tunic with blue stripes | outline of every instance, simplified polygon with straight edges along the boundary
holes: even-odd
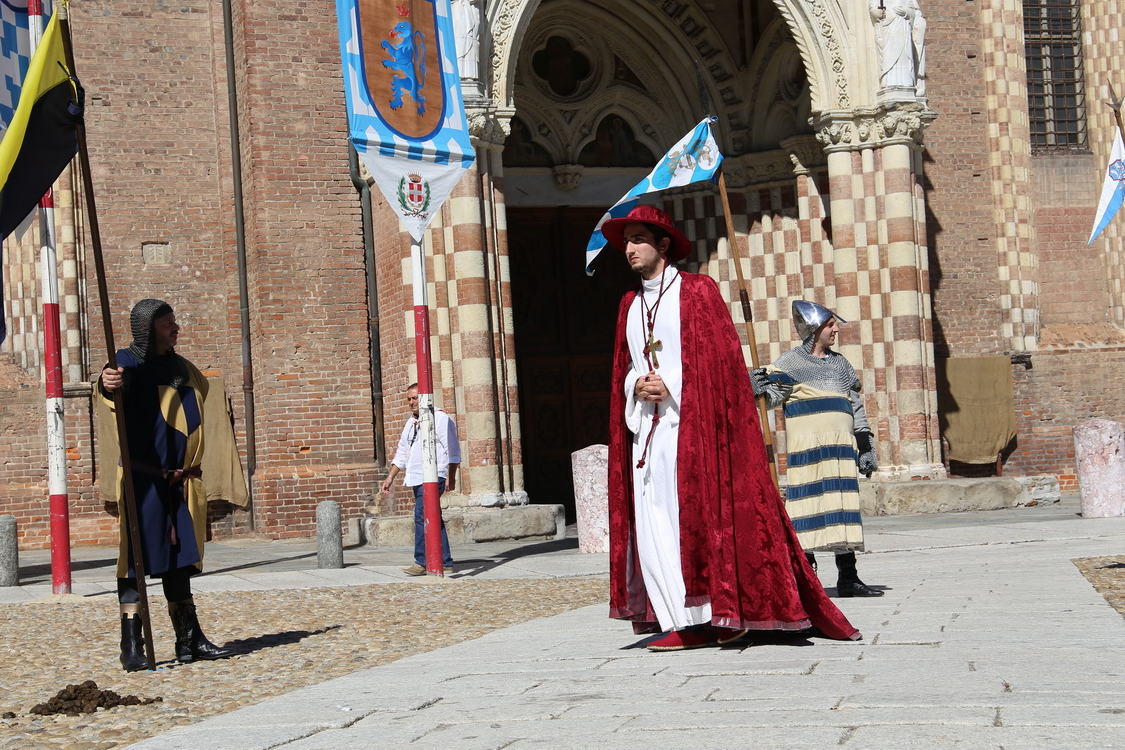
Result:
[[[803,548],[808,551],[846,548],[862,551],[864,547],[854,433],[858,427],[868,428],[859,394],[860,385],[853,369],[844,357],[829,350],[829,358],[817,358],[802,347],[785,353],[765,369],[770,380],[767,396],[770,407],[784,406],[787,458],[786,509]]]

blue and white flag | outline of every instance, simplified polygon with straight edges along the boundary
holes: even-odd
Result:
[[[0,75],[4,84],[0,92],[0,132],[7,128],[14,115],[23,81],[29,65],[31,52],[29,28],[28,5],[27,0],[0,0]]]
[[[336,2],[350,134],[355,150],[416,242],[420,241],[427,227],[474,158],[461,93],[449,0],[340,0]]]
[[[1114,140],[1092,232],[1088,244],[1091,244],[1110,222],[1121,207],[1125,198],[1125,149],[1120,130],[1116,128]]]
[[[711,126],[718,118],[707,117],[668,151],[649,175],[635,186],[613,206],[599,221],[588,243],[586,254],[586,275],[593,275],[592,263],[607,243],[600,228],[608,220],[625,216],[637,205],[640,196],[672,187],[677,187],[697,182],[714,180],[723,158],[715,141]]]

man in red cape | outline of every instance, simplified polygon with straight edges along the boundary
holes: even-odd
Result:
[[[801,549],[770,474],[755,403],[740,343],[727,306],[711,277],[679,272],[673,264],[687,256],[691,246],[666,213],[652,206],[638,206],[625,217],[606,221],[601,230],[610,243],[624,250],[632,268],[642,275],[642,286],[628,292],[620,304],[615,343],[611,403],[609,472],[610,550],[610,616],[633,621],[635,633],[668,632],[647,647],[654,650],[678,650],[734,641],[748,630],[802,631],[814,627],[829,638],[858,639],[860,635],[827,596]]]

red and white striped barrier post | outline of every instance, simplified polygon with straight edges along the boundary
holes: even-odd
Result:
[[[441,517],[433,388],[425,260],[422,241],[411,240],[412,279],[415,320],[415,334],[418,377],[419,417],[422,448],[424,531],[427,572],[437,576],[443,576],[443,563],[441,541]]]
[[[52,593],[57,594],[70,594],[72,585],[65,435],[65,412],[61,358],[61,332],[59,312],[58,275],[53,190],[48,190],[39,203],[40,248],[44,343],[43,362],[45,378],[47,426],[48,472],[52,573]],[[44,25],[42,0],[29,0],[28,7],[31,50],[33,54],[42,37]]]

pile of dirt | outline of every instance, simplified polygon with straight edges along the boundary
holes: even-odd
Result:
[[[64,714],[72,716],[93,713],[99,708],[113,708],[119,706],[144,705],[163,701],[163,697],[141,699],[135,695],[121,696],[111,690],[100,690],[94,680],[88,680],[78,685],[69,685],[45,703],[38,704],[30,710],[30,714],[41,715]]]

